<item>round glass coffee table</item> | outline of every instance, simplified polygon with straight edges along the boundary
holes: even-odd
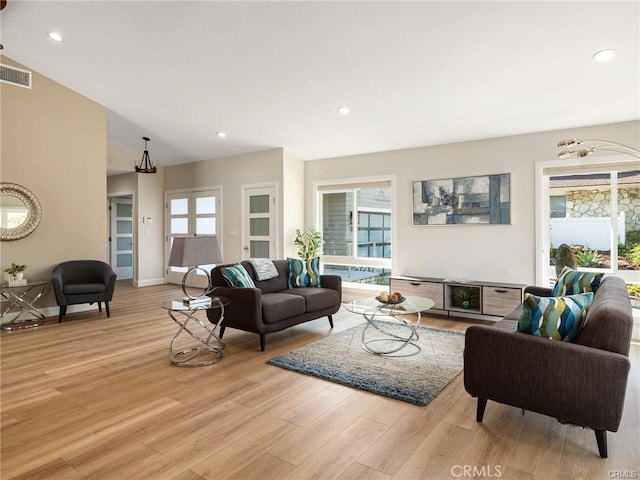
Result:
[[[415,355],[421,351],[420,346],[415,342],[420,338],[417,329],[421,321],[421,313],[432,308],[435,304],[433,300],[427,298],[414,296],[407,296],[402,303],[390,304],[380,302],[374,297],[356,300],[345,305],[348,311],[363,315],[367,322],[362,331],[362,348],[369,353],[381,355],[406,356]],[[399,354],[397,353],[409,346],[412,347],[405,353]]]

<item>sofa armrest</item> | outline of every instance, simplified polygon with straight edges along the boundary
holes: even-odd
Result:
[[[320,285],[324,288],[329,288],[334,290],[338,292],[339,298],[339,303],[342,303],[342,278],[337,275],[332,275],[326,274],[328,275],[320,275]]]
[[[491,400],[551,416],[564,421],[602,430],[617,431],[622,414],[630,365],[629,359],[623,355],[580,345],[550,340],[526,334],[506,331],[486,326],[470,326],[466,332],[464,358],[464,387],[472,396]]]
[[[552,295],[552,288],[537,286],[527,286],[524,291],[524,293],[528,293],[541,297],[551,297]]]
[[[208,295],[212,297],[218,296],[230,298],[231,303],[225,307],[225,316],[223,325],[232,327],[247,331],[259,333],[259,327],[262,323],[262,294],[260,289],[256,288],[225,287],[217,287]],[[207,317],[214,323],[218,321],[220,310],[215,308],[213,309],[207,309]]]

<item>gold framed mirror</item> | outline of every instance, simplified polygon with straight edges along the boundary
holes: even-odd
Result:
[[[40,203],[35,195],[26,188],[18,184],[4,182],[0,182],[0,241],[7,241],[17,240],[26,237],[36,229],[40,222],[42,214]]]

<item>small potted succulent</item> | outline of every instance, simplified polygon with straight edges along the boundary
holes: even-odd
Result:
[[[471,301],[476,297],[476,293],[473,289],[465,287],[457,290],[455,296],[456,294],[457,299],[461,301],[461,304],[464,309],[469,309],[471,306]]]
[[[27,267],[28,266],[24,264],[20,264],[12,263],[10,267],[9,267],[4,270],[7,275],[7,281],[10,286],[15,285],[19,281],[23,279],[23,274]]]
[[[627,287],[632,307],[635,308],[640,308],[640,284],[635,283],[637,284],[627,284]]]

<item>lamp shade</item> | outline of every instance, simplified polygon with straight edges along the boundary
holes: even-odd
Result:
[[[193,267],[199,265],[217,264],[222,262],[222,257],[219,245],[216,236],[196,236],[192,237],[174,237],[168,265],[180,267]]]

